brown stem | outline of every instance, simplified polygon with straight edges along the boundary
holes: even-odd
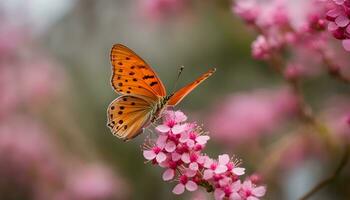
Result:
[[[197,185],[199,185],[206,189],[207,192],[210,193],[214,191],[214,187],[208,182],[203,180],[204,181],[202,181]]]
[[[308,192],[302,197],[301,196],[300,200],[306,200],[308,199],[320,190],[335,180],[339,175],[343,169],[346,165],[348,161],[349,157],[349,147],[347,146],[345,150],[345,152],[338,166],[332,174],[328,177],[324,179],[317,184]]]
[[[299,78],[297,78],[290,80],[286,79],[290,86],[293,90],[294,93],[297,98],[298,103],[298,107],[301,120],[307,124],[311,125],[324,139],[329,148],[335,149],[335,147],[334,142],[329,131],[327,127],[318,120],[314,115],[312,109],[306,102],[302,90],[301,86],[301,82]],[[278,52],[274,52],[272,56],[269,61],[270,66],[279,74],[284,77],[283,71],[283,67],[285,63]]]
[[[326,64],[328,72],[329,75],[338,80],[342,82],[350,84],[350,77],[345,76],[341,71],[341,67],[333,61],[333,59],[328,55],[327,54],[323,49],[320,49],[319,51],[322,57],[323,62]]]

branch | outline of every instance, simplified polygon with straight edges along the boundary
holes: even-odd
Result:
[[[283,75],[283,67],[285,64],[283,59],[279,53],[280,52],[275,52],[268,62],[273,70],[277,73],[282,76],[293,90],[294,93],[297,98],[300,118],[305,124],[308,124],[312,126],[320,135],[324,140],[327,145],[332,149],[336,149],[336,145],[335,145],[328,127],[327,127],[319,121],[313,113],[312,107],[306,103],[304,96],[301,86],[301,82],[300,78],[289,80]]]
[[[346,149],[341,161],[336,169],[331,175],[320,182],[316,185],[308,192],[302,197],[301,196],[300,200],[306,200],[323,188],[335,180],[339,175],[343,169],[346,165],[348,161],[349,157],[349,148],[350,147],[346,146]]]
[[[350,84],[350,77],[345,76],[341,71],[341,67],[332,60],[330,56],[326,54],[326,52],[322,49],[319,50],[319,51],[322,57],[323,62],[325,63],[327,67],[328,73],[330,75],[334,78],[342,82]]]

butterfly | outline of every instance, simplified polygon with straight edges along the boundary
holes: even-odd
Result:
[[[143,129],[157,120],[163,111],[168,106],[175,106],[196,87],[215,72],[215,68],[211,69],[196,79],[196,80],[180,89],[174,93],[167,95],[164,85],[155,72],[143,59],[127,47],[121,44],[116,44],[111,48],[110,59],[112,66],[112,72],[111,83],[114,90],[121,96],[112,101],[107,110],[107,116],[108,120],[107,125],[113,134],[114,135],[126,141],[134,138],[143,132]]]

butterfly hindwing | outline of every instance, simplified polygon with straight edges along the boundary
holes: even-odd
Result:
[[[152,107],[149,102],[140,97],[128,95],[124,95],[119,97],[112,102],[109,106],[107,112],[108,123],[107,124],[111,130],[114,135],[122,139],[127,140],[134,138],[142,132],[142,128],[149,122],[150,118],[150,111]]]
[[[168,105],[174,106],[177,104],[194,89],[205,80],[213,74],[216,70],[214,67],[213,69],[211,69],[196,79],[196,80],[180,89],[173,94],[169,100]]]
[[[115,91],[123,95],[127,95],[132,94],[141,95],[156,100],[159,96],[163,97],[167,94],[165,88],[163,84],[156,74],[148,64],[134,52],[125,46],[120,44],[117,44],[112,47],[110,58],[113,67],[112,70],[113,75],[111,81],[113,87]]]

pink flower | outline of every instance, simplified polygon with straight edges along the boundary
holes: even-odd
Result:
[[[241,188],[241,184],[240,180],[236,180],[238,181],[234,182],[223,188],[217,188],[214,192],[214,194],[215,200],[222,200],[226,198],[227,200],[227,198],[231,200],[241,200],[242,198],[239,193],[238,193]]]
[[[266,192],[266,188],[264,186],[260,186],[258,187],[254,186],[250,180],[247,180],[243,182],[241,189],[239,192],[239,193],[243,199],[252,200],[259,200],[259,196],[260,197],[264,196]]]
[[[156,127],[156,130],[160,132],[161,133],[165,133],[170,132],[174,134],[178,134],[184,131],[187,125],[185,124],[179,124],[182,122],[186,121],[187,117],[181,112],[180,111],[172,112],[166,111],[164,115],[166,116],[164,118],[165,120],[163,124]]]
[[[178,195],[183,193],[185,191],[185,187],[188,191],[190,191],[192,192],[197,190],[198,189],[198,185],[193,181],[189,179],[191,178],[184,174],[180,176],[180,183],[175,186],[173,190],[173,193]]]
[[[254,23],[259,15],[259,7],[256,2],[257,1],[251,0],[239,0],[241,1],[237,1],[236,4],[233,5],[232,10],[235,13],[242,18],[245,22],[249,24]]]
[[[259,35],[256,40],[252,43],[252,54],[254,58],[264,60],[264,59],[268,59],[271,55],[271,48],[268,42],[267,41],[266,37],[262,35]]]
[[[161,163],[166,160],[166,155],[163,151],[162,153],[162,148],[161,148],[157,146],[154,147],[150,150],[145,150],[143,153],[144,157],[148,160],[154,160],[154,159],[159,163]]]

